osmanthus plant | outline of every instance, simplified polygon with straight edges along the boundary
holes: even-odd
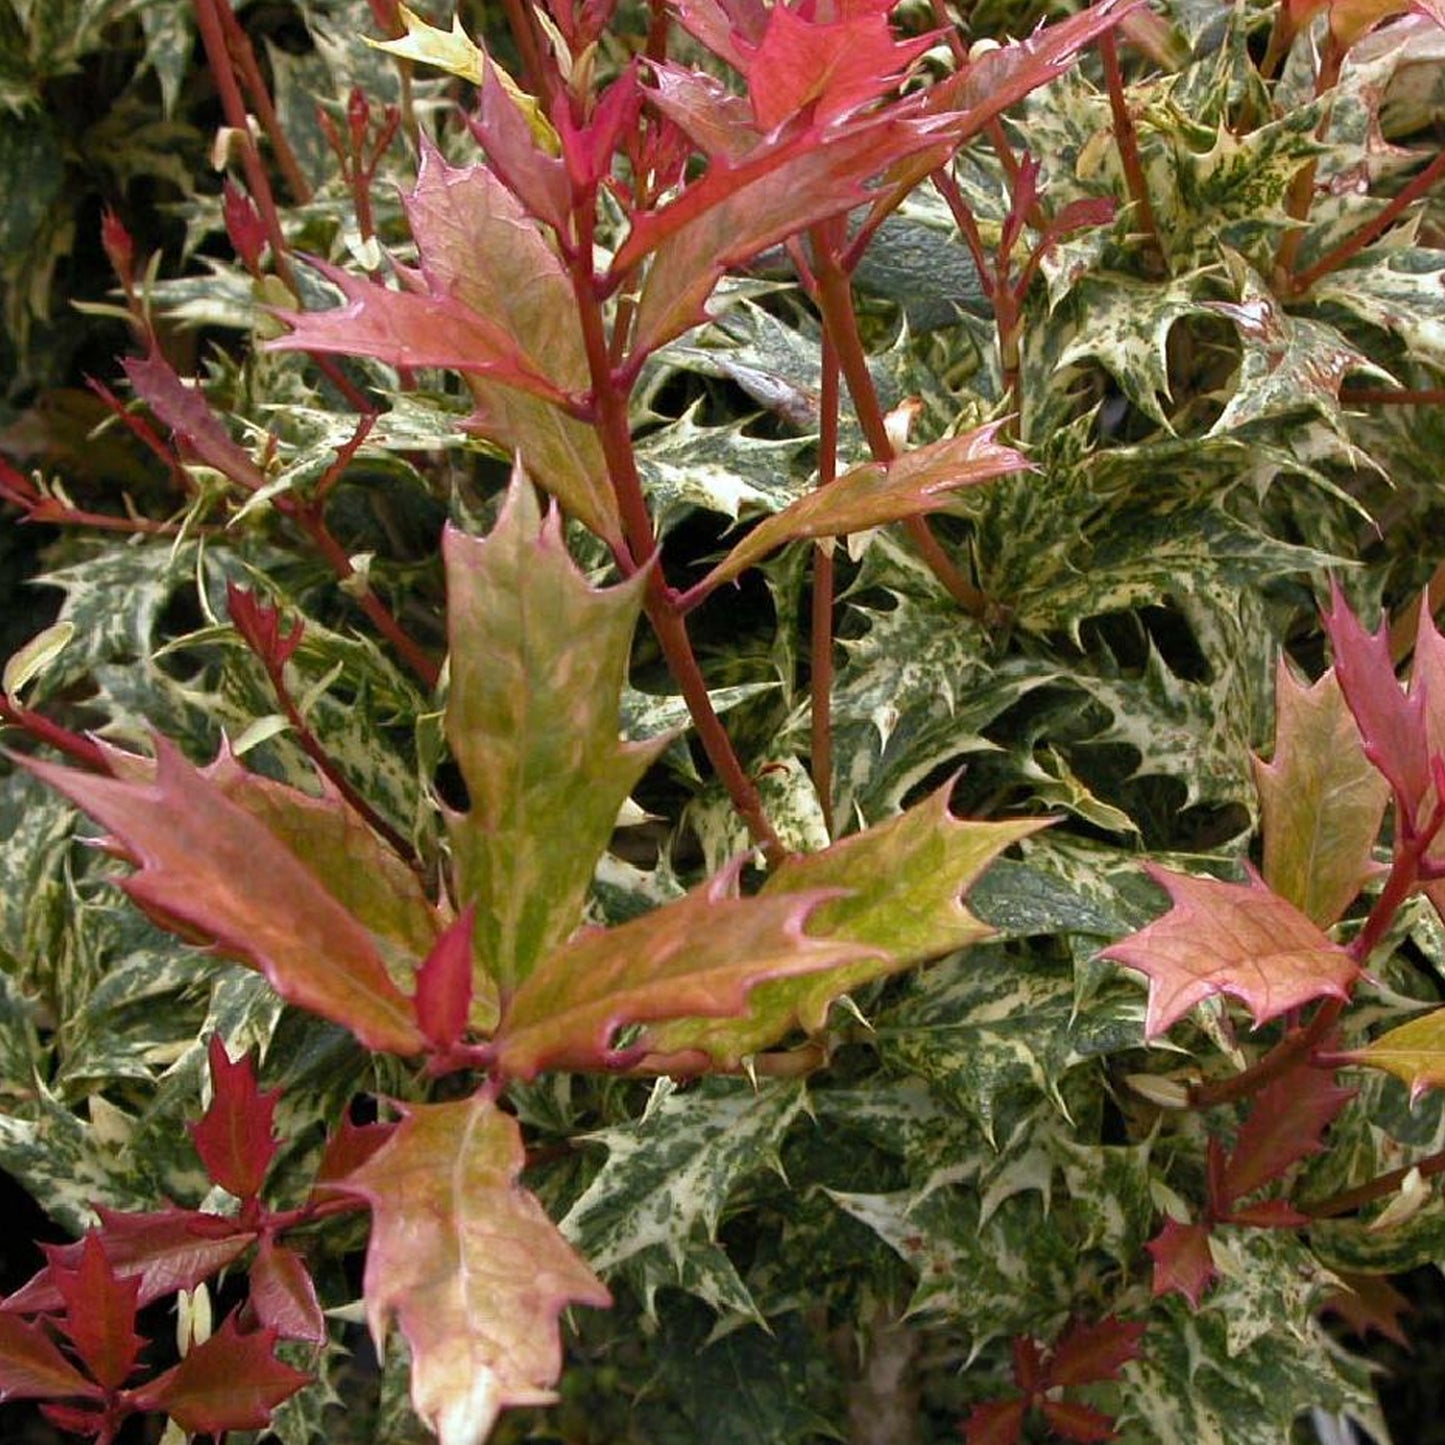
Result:
[[[387,0],[298,6],[315,50],[258,60],[227,0],[194,5],[236,175],[189,213],[197,244],[228,238],[236,263],[157,280],[113,216],[102,233],[138,348],[123,364],[133,403],[96,388],[156,469],[147,495],[91,498],[3,463],[0,494],[32,524],[60,527],[46,579],[65,593],[60,618],[7,666],[0,715],[16,744],[0,805],[0,1161],[77,1237],[0,1306],[0,1398],[37,1401],[58,1428],[108,1443],[138,1414],[165,1414],[175,1434],[381,1440],[931,1440],[1283,1441],[1310,1406],[1377,1422],[1367,1369],[1320,1321],[1397,1331],[1385,1276],[1445,1253],[1439,1011],[1398,1021],[1439,993],[1445,854],[1445,646],[1430,616],[1439,585],[1411,542],[1438,511],[1439,167],[1408,144],[1438,122],[1432,15],[1100,3],[1010,42],[970,47],[941,7],[694,0],[636,15],[603,4],[506,7],[510,31],[488,46]],[[1337,590],[1322,620],[1333,666],[1305,685],[1281,647],[1321,668],[1309,575],[1353,556],[1375,546],[1358,603],[1424,586],[1417,624],[1369,633]],[[175,362],[185,325],[242,332],[191,383]],[[154,1306],[178,1299],[178,1352],[161,1347]],[[369,1325],[380,1384],[349,1357]]]

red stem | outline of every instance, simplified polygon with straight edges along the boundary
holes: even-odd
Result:
[[[1395,1192],[1414,1169],[1426,1178],[1445,1173],[1445,1152],[1438,1152],[1414,1164],[1399,1167],[1381,1174],[1362,1184],[1312,1203],[1296,1203],[1295,1207],[1312,1218],[1330,1218],[1349,1213]]]
[[[895,457],[860,336],[848,278],[827,246],[815,246],[813,262],[817,299],[863,432],[875,460],[886,465]],[[935,576],[964,611],[978,619],[987,613],[987,599],[963,575],[934,536],[924,517],[907,518],[904,527]]]
[[[1167,254],[1150,198],[1132,115],[1127,103],[1114,33],[1108,30],[1098,40],[1109,97],[1116,139],[1129,194],[1138,208],[1141,224],[1160,262],[1167,266]]]
[[[835,572],[832,541],[814,546],[810,644],[810,750],[811,774],[829,837],[835,836],[832,803],[833,778],[833,743],[831,721],[831,695],[833,683],[834,603]],[[830,332],[825,332],[822,343],[818,488],[828,486],[836,476],[840,397],[838,360]]]
[[[1394,197],[1377,216],[1292,279],[1291,288],[1296,295],[1305,292],[1321,277],[1337,269],[1383,234],[1410,204],[1422,196],[1440,179],[1445,176],[1445,148]]]
[[[43,716],[0,696],[0,723],[8,723],[25,731],[37,740],[52,747],[93,771],[109,775],[111,770],[100,747],[90,739],[52,722]]]

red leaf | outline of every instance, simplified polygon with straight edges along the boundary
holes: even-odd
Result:
[[[1026,1398],[1007,1401],[991,1401],[975,1406],[962,1424],[962,1432],[969,1445],[1020,1445],[1023,1425],[1030,1403]]]
[[[893,88],[909,65],[929,48],[936,36],[924,35],[896,43],[887,19],[893,0],[840,8],[835,19],[820,20],[815,9],[802,10],[780,2],[771,7],[763,36],[755,47],[744,42],[739,49],[757,129],[768,134],[807,108],[810,124],[821,128],[841,121]]]
[[[134,1330],[140,1281],[134,1277],[119,1279],[114,1271],[98,1234],[91,1230],[80,1243],[80,1260],[73,1270],[51,1259],[50,1274],[66,1305],[65,1330],[91,1374],[103,1387],[119,1388],[132,1371],[144,1341]]]
[[[200,390],[186,386],[169,362],[157,349],[146,358],[125,358],[122,364],[133,388],[157,416],[204,462],[244,489],[253,492],[265,486],[266,478],[247,452],[234,442]]]
[[[442,934],[417,972],[415,1001],[418,1023],[430,1042],[443,1051],[459,1041],[467,1026],[473,993],[473,930],[476,907],[469,903],[459,916]]]
[[[219,1034],[212,1035],[207,1049],[213,1088],[212,1102],[201,1120],[187,1127],[211,1181],[243,1201],[255,1197],[277,1148],[273,1125],[279,1090],[261,1093],[250,1053],[232,1064]]]
[[[256,1240],[255,1231],[240,1228],[235,1221],[215,1215],[177,1209],[153,1213],[124,1214],[100,1208],[101,1227],[97,1232],[112,1270],[120,1280],[139,1279],[138,1308],[183,1288],[192,1288],[238,1258]],[[56,1265],[75,1271],[81,1263],[84,1245],[76,1243],[48,1248],[50,1264],[0,1304],[0,1310],[17,1313],[58,1313],[66,1307],[52,1273]]]
[[[66,1397],[104,1398],[101,1388],[81,1374],[64,1356],[40,1324],[18,1320],[13,1314],[0,1314],[0,1400]]]
[[[1234,1203],[1281,1176],[1296,1163],[1325,1149],[1321,1135],[1356,1091],[1336,1087],[1332,1073],[1306,1066],[1294,1069],[1272,1082],[1258,1095],[1236,1141],[1224,1172],[1223,1197],[1212,1201],[1220,1215],[1229,1213]]]
[[[1256,1204],[1240,1206],[1233,1209],[1220,1221],[1260,1228],[1288,1229],[1297,1228],[1310,1223],[1310,1217],[1297,1210],[1287,1199],[1269,1199]]]
[[[310,1382],[311,1376],[276,1359],[273,1352],[277,1334],[271,1328],[242,1335],[232,1314],[208,1340],[192,1348],[180,1364],[129,1394],[135,1409],[167,1412],[187,1433],[216,1435],[229,1430],[264,1429],[270,1422],[272,1409]]]
[[[170,742],[157,737],[154,780],[124,780],[91,775],[24,757],[18,762],[115,833],[142,870],[121,885],[142,908],[171,930],[198,932],[227,954],[261,971],[285,1000],[346,1026],[369,1048],[406,1055],[420,1053],[425,1039],[415,1025],[411,1005],[392,982],[371,935],[271,831],[192,766]]]
[[[1430,784],[1425,698],[1419,689],[1407,695],[1397,679],[1389,647],[1388,626],[1383,624],[1374,634],[1366,633],[1346,602],[1337,584],[1332,583],[1332,605],[1323,620],[1333,648],[1335,671],[1346,700],[1360,730],[1366,755],[1388,780],[1404,815],[1413,825]]]
[[[1167,1218],[1163,1230],[1145,1246],[1154,1260],[1152,1292],[1156,1298],[1175,1290],[1185,1297],[1196,1311],[1205,1290],[1217,1274],[1209,1247],[1210,1226],[1202,1223],[1182,1224],[1172,1218]]]
[[[1362,1337],[1373,1330],[1407,1349],[1410,1341],[1400,1321],[1401,1315],[1413,1309],[1409,1300],[1384,1277],[1336,1271],[1343,1288],[1330,1294],[1322,1305],[1322,1312],[1333,1313],[1355,1334]]]
[[[283,631],[280,625],[280,608],[258,598],[255,593],[227,582],[227,605],[231,621],[247,644],[269,670],[279,670],[294,654],[304,635],[304,622],[298,617],[289,630]]]
[[[327,1337],[326,1324],[310,1273],[298,1254],[268,1238],[263,1239],[249,1271],[249,1299],[260,1324],[283,1338],[304,1340],[316,1344],[324,1343]]]
[[[91,1409],[46,1403],[38,1405],[42,1416],[59,1430],[72,1434],[91,1436],[101,1436],[111,1418],[105,1409]]]
[[[1110,1316],[1092,1325],[1075,1322],[1055,1346],[1048,1368],[1047,1377],[1049,1386],[1069,1386],[1116,1379],[1123,1364],[1138,1357],[1140,1345],[1147,1327],[1144,1321],[1123,1321]]]
[[[1113,1417],[1078,1402],[1045,1399],[1039,1402],[1042,1413],[1052,1428],[1066,1439],[1087,1445],[1112,1439],[1116,1433]]]
[[[336,1194],[336,1183],[357,1169],[391,1138],[397,1126],[390,1123],[355,1124],[348,1118],[343,1118],[341,1124],[328,1140],[319,1166],[312,1198]]]
[[[1155,1039],[1203,999],[1221,994],[1243,1001],[1258,1025],[1322,996],[1346,999],[1360,969],[1353,959],[1305,915],[1254,877],[1245,885],[1173,873],[1145,863],[1146,872],[1170,894],[1173,906],[1164,917],[1100,954],[1144,973],[1150,981],[1145,1037]]]
[[[412,1400],[417,1412],[440,1436],[441,1445],[479,1445],[500,1411],[510,1405],[548,1403],[562,1363],[557,1316],[572,1301],[604,1307],[611,1297],[548,1218],[535,1198],[516,1183],[526,1158],[516,1121],[481,1093],[463,1101],[412,1107],[391,1141],[348,1181],[347,1188],[369,1200],[375,1215],[363,1286],[371,1330],[380,1348],[393,1317],[411,1346]]]

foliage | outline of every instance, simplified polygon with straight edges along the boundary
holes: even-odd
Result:
[[[48,86],[124,36],[177,123],[196,84],[221,108],[219,195],[185,170],[186,264],[147,263],[122,204],[95,229],[119,289],[93,314],[129,330],[123,382],[94,388],[126,466],[77,491],[61,453],[11,445],[0,497],[38,533],[59,616],[10,658],[0,702],[0,1163],[75,1237],[0,1305],[0,1399],[36,1400],[58,1430],[108,1443],[139,1413],[168,1416],[172,1434],[377,1440],[939,1440],[1286,1441],[1310,1408],[1381,1428],[1367,1366],[1325,1316],[1398,1335],[1387,1277],[1442,1257],[1445,922],[1445,563],[1419,548],[1440,530],[1442,17],[1427,5],[1099,3],[971,50],[941,6],[680,0],[674,7],[508,6],[505,35],[382,0],[296,0],[283,47],[266,6],[12,2],[0,18],[6,179],[38,169],[33,195],[6,204],[8,284],[48,285],[37,206],[60,206],[55,137],[32,128]],[[155,1307],[177,1300],[175,1354],[158,1338]]]

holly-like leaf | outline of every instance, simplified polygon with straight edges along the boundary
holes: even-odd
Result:
[[[370,1202],[374,1222],[364,1276],[368,1320],[380,1351],[393,1318],[411,1347],[413,1406],[446,1445],[480,1445],[501,1409],[514,1405],[547,1403],[562,1363],[556,1316],[570,1301],[606,1307],[611,1296],[551,1223],[533,1196],[516,1183],[526,1158],[517,1123],[480,1093],[466,1100],[412,1108],[390,1141],[346,1181],[346,1188]]]
[[[0,1313],[0,1400],[79,1397],[102,1399],[105,1391],[78,1371],[66,1358],[40,1324],[24,1321],[12,1314]]]
[[[557,404],[590,388],[590,377],[571,285],[562,263],[518,200],[486,166],[453,169],[428,147],[406,209],[420,255],[419,290],[395,290],[324,267],[349,302],[339,310],[291,317],[294,332],[271,346],[374,356],[400,366],[450,366],[466,373],[477,407],[471,425],[509,453],[520,455],[531,478],[554,495],[568,512],[604,539],[620,543],[622,530],[596,429],[571,417]]]
[[[812,1033],[824,1028],[832,1001],[876,978],[887,976],[983,939],[993,931],[964,908],[961,898],[1002,850],[1047,825],[1038,819],[986,822],[959,820],[949,811],[950,782],[901,815],[813,854],[790,857],[770,876],[761,896],[772,897],[834,887],[847,893],[822,905],[808,921],[811,936],[856,944],[872,951],[872,957],[822,973],[760,983],[749,997],[746,1012],[738,1018],[682,1019],[653,1029],[648,1039],[660,1056],[703,1048],[714,1062],[730,1068],[798,1026]]]
[[[1254,877],[1245,885],[1179,874],[1146,863],[1148,875],[1169,893],[1173,905],[1166,915],[1144,929],[1102,951],[1101,956],[1143,972],[1150,981],[1145,1034],[1155,1039],[1203,999],[1222,994],[1242,1001],[1258,1025],[1322,996],[1346,999],[1360,971],[1354,960],[1305,915]]]
[[[967,1445],[1018,1445],[1023,1438],[1023,1427],[1030,1401],[1022,1397],[1014,1400],[993,1400],[974,1406],[962,1424],[962,1432]]]
[[[119,1281],[138,1280],[137,1308],[182,1289],[194,1288],[241,1256],[257,1238],[254,1231],[238,1227],[236,1221],[216,1215],[178,1209],[152,1213],[120,1213],[101,1208],[99,1236],[110,1268]],[[84,1244],[79,1242],[48,1249],[50,1264],[0,1304],[0,1310],[16,1313],[59,1313],[67,1304],[53,1273],[57,1265],[74,1272],[82,1263]]]
[[[1218,1273],[1208,1244],[1212,1228],[1206,1223],[1183,1224],[1172,1218],[1167,1218],[1162,1231],[1145,1246],[1154,1261],[1152,1292],[1157,1298],[1174,1290],[1184,1296],[1196,1311],[1204,1293]]]
[[[1040,1411],[1055,1433],[1080,1445],[1090,1445],[1115,1438],[1115,1421],[1111,1416],[1075,1401],[1045,1399],[1040,1402]]]
[[[518,468],[496,527],[483,539],[448,530],[442,546],[447,572],[451,681],[445,720],[447,737],[467,787],[470,811],[449,818],[459,900],[476,907],[475,948],[477,959],[508,993],[578,926],[595,866],[634,783],[669,740],[620,743],[620,699],[645,580],[642,576],[604,591],[591,587],[568,556],[557,512],[541,520],[531,485]]]
[[[250,1053],[233,1063],[219,1034],[213,1034],[207,1049],[213,1093],[212,1101],[201,1120],[190,1126],[191,1137],[211,1180],[241,1200],[251,1199],[257,1194],[277,1147],[273,1124],[279,1090],[261,1093]]]
[[[51,1260],[50,1276],[66,1304],[65,1330],[91,1375],[108,1390],[121,1388],[133,1369],[144,1341],[135,1331],[139,1281],[135,1278],[119,1279],[113,1270],[99,1236],[93,1230],[82,1239],[79,1263],[72,1269]]]
[[[850,469],[827,486],[815,490],[758,524],[727,556],[706,580],[713,585],[735,578],[782,544],[799,539],[846,535],[942,509],[949,504],[953,492],[1029,466],[1027,459],[1017,451],[994,440],[1002,423],[992,423],[972,432],[907,451],[886,466],[874,462]]]
[[[276,1331],[268,1329],[242,1334],[233,1313],[210,1338],[194,1346],[179,1364],[133,1392],[130,1399],[138,1409],[168,1413],[187,1433],[217,1435],[233,1430],[263,1429],[270,1424],[272,1409],[311,1382],[311,1377],[275,1358]]]
[[[1435,1009],[1383,1034],[1365,1047],[1346,1056],[1354,1062],[1385,1070],[1402,1080],[1410,1088],[1412,1100],[1428,1089],[1445,1087],[1445,1009]]]
[[[263,1238],[248,1273],[250,1303],[262,1327],[275,1331],[278,1337],[303,1340],[320,1345],[327,1339],[326,1324],[311,1276],[300,1256],[288,1247],[276,1244],[270,1236]]]
[[[1255,774],[1262,810],[1264,843],[1263,876],[1268,885],[1325,929],[1337,922],[1372,871],[1371,855],[1390,790],[1383,776],[1366,758],[1358,729],[1332,668],[1311,686],[1300,683],[1284,658],[1277,668],[1274,753],[1269,764],[1255,758]]]
[[[1436,627],[1430,608],[1430,598],[1427,592],[1421,599],[1410,684],[1411,696],[1423,698],[1428,752],[1431,757],[1445,758],[1445,640]],[[1422,890],[1431,901],[1441,918],[1445,920],[1445,877],[1437,877],[1423,882]],[[1437,867],[1445,864],[1445,837],[1437,835],[1427,853],[1427,861]]]
[[[613,1067],[623,1058],[641,1059],[654,1050],[646,1033],[620,1054],[613,1044],[617,1031],[628,1025],[676,1018],[725,1017],[743,1013],[750,990],[767,979],[812,973],[853,963],[876,952],[850,942],[812,937],[804,928],[815,908],[836,895],[831,889],[745,898],[737,896],[738,867],[733,867],[677,901],[615,928],[581,934],[542,963],[511,999],[494,1039],[495,1067],[507,1076],[528,1079],[544,1068],[591,1069]]]
[[[141,869],[121,886],[164,927],[205,938],[226,954],[261,971],[284,999],[349,1028],[368,1048],[408,1055],[419,1052],[424,1043],[408,1002],[391,981],[372,937],[276,836],[191,766],[173,745],[158,736],[153,780],[105,778],[26,758],[20,763],[100,822],[116,836]]]
[[[1366,756],[1387,779],[1406,818],[1413,824],[1430,783],[1428,744],[1424,696],[1418,689],[1408,694],[1397,681],[1389,646],[1388,627],[1383,625],[1373,633],[1367,633],[1349,607],[1337,583],[1332,583],[1331,607],[1323,619],[1332,646],[1335,672],[1344,696],[1358,726]]]
[[[1331,1072],[1306,1066],[1286,1073],[1261,1091],[1238,1135],[1224,1171],[1222,1196],[1212,1201],[1220,1215],[1229,1214],[1234,1204],[1288,1171],[1294,1164],[1324,1150],[1322,1135],[1355,1092],[1335,1086]]]
[[[1048,1386],[1069,1386],[1118,1379],[1121,1367],[1138,1356],[1147,1325],[1145,1321],[1127,1321],[1109,1317],[1092,1324],[1076,1321],[1055,1345],[1047,1367]]]

